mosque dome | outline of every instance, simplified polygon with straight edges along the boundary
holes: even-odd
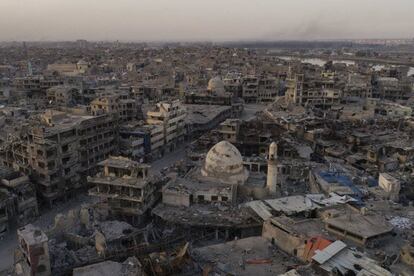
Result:
[[[77,65],[88,65],[88,64],[85,60],[81,59],[77,62]]]
[[[218,179],[224,182],[236,184],[244,184],[248,177],[248,171],[244,168],[242,156],[236,147],[230,143],[226,141],[221,141],[211,148],[206,157],[204,165],[201,170],[202,175]]]
[[[207,90],[211,92],[218,93],[218,94],[223,93],[225,92],[224,83],[221,79],[221,78],[217,76],[217,77],[212,78],[208,83],[208,85]]]

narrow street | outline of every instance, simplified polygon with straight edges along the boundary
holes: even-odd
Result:
[[[176,162],[184,158],[186,154],[186,150],[188,145],[189,145],[189,142],[183,142],[183,143],[178,149],[173,152],[168,153],[161,158],[151,163],[151,171],[154,172],[160,171],[164,168],[172,165]]]

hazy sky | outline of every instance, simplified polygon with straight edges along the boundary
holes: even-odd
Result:
[[[214,41],[259,39],[264,40],[303,39],[376,38],[414,38],[414,0],[237,0],[32,0],[0,0],[0,41],[21,40],[74,40],[78,39],[99,40],[144,41],[185,40],[210,40]]]

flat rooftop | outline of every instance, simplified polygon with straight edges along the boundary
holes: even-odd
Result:
[[[291,214],[314,210],[320,208],[320,206],[316,205],[312,200],[304,196],[300,195],[296,195],[296,196],[285,197],[276,199],[271,199],[265,200],[266,203],[272,207],[275,211],[282,212],[286,214]]]
[[[29,224],[17,230],[18,234],[18,236],[22,237],[29,246],[34,245],[48,241],[48,238],[45,233],[38,228],[32,225],[33,224]]]
[[[191,193],[197,191],[207,191],[213,189],[224,190],[226,189],[231,190],[231,185],[218,182],[210,181],[207,180],[203,181],[199,181],[191,179],[185,178],[179,178],[179,177],[173,180],[172,180],[166,185],[164,189],[178,192],[187,193]]]
[[[98,173],[96,176],[87,178],[89,183],[102,184],[117,186],[121,186],[135,188],[141,188],[141,189],[148,185],[150,182],[151,184],[151,178],[141,179],[143,178],[129,177],[124,177],[108,176],[104,176],[102,173]]]
[[[116,157],[112,156],[107,159],[98,163],[99,166],[106,166],[116,168],[125,169],[129,169],[134,167],[145,168],[150,168],[151,166],[150,165],[137,162],[125,157],[120,157],[122,156]]]
[[[287,272],[289,268],[300,264],[298,261],[279,250],[263,237],[251,237],[247,238],[219,244],[194,249],[192,256],[202,267],[211,266],[211,269],[218,275],[244,275],[248,276],[255,275],[277,275]],[[254,262],[263,262],[259,264],[254,264]]]
[[[313,219],[300,219],[292,218],[284,216],[274,217],[270,218],[270,222],[274,225],[288,232],[299,235],[303,235],[309,237],[318,236],[322,236],[330,238],[329,234],[324,228],[324,224],[322,220],[317,218]]]
[[[113,276],[117,275],[121,276],[142,275],[143,274],[140,262],[134,257],[131,257],[122,263],[111,261],[106,261],[77,268],[73,269],[73,276]]]
[[[369,238],[377,236],[391,232],[393,230],[393,226],[385,220],[384,216],[374,214],[364,215],[357,213],[352,213],[351,215],[347,214],[338,217],[327,219],[325,223],[340,229],[342,229],[349,233],[355,234],[365,238]]]
[[[222,112],[226,110],[230,110],[231,108],[230,106],[214,105],[200,105],[186,104],[185,106],[187,110],[187,112],[186,123],[191,124],[203,124],[207,123],[213,119],[217,116]]]

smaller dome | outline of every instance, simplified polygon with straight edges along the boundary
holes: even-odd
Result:
[[[218,94],[223,93],[225,92],[224,83],[221,79],[221,78],[217,76],[211,79],[210,80],[208,84],[207,90],[211,92],[217,93]]]
[[[88,63],[84,60],[82,59],[78,61],[77,64],[78,65],[88,65]]]

